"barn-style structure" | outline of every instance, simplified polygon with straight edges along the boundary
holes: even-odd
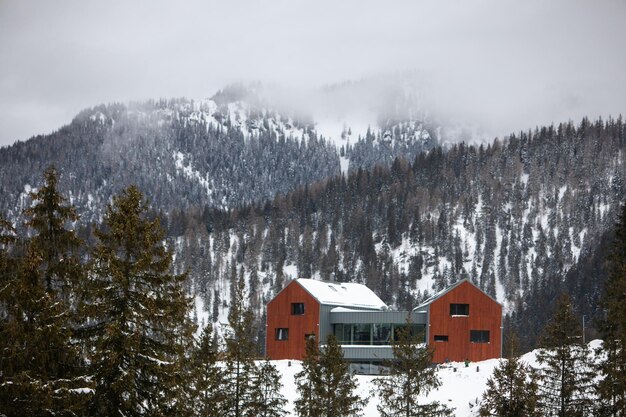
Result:
[[[302,359],[305,353],[306,339],[313,337],[322,345],[326,342],[328,335],[334,334],[342,346],[344,357],[356,371],[364,373],[375,373],[382,362],[393,358],[391,343],[396,337],[396,330],[407,325],[407,318],[414,331],[424,335],[424,341],[434,347],[433,363],[451,361],[476,361],[501,357],[502,335],[502,306],[468,280],[459,281],[429,299],[411,311],[393,311],[372,291],[363,284],[328,282],[309,279],[296,279],[289,282],[283,290],[267,304],[266,355],[271,359]]]
[[[449,361],[478,361],[501,357],[502,341],[502,305],[481,290],[470,281],[466,279],[460,281],[432,297],[414,309],[416,316],[426,316],[427,328],[426,336],[429,344],[434,347],[433,362],[438,363]]]

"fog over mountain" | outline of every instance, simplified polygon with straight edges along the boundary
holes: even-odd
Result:
[[[30,0],[0,3],[0,146],[38,134],[48,133],[69,122],[80,110],[97,104],[164,97],[205,98],[229,83],[259,81],[290,92],[285,102],[295,107],[315,105],[310,93],[346,81],[375,80],[383,97],[388,91],[385,87],[407,77],[424,110],[446,120],[448,124],[475,127],[489,136],[501,136],[520,129],[589,116],[616,116],[626,108],[626,83],[622,82],[626,67],[626,54],[620,53],[626,34],[626,3],[619,1],[533,1],[523,2],[501,1],[398,1],[390,4],[370,1],[262,2],[227,2],[207,1],[82,2],[74,0],[57,3]],[[355,95],[351,100],[366,107],[351,118],[366,120],[368,105],[379,101],[370,89],[365,97]]]

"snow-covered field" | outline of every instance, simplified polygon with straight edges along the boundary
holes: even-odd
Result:
[[[458,417],[472,416],[470,402],[475,403],[477,398],[481,397],[486,385],[487,380],[498,363],[497,359],[470,364],[468,368],[462,363],[450,363],[445,368],[441,368],[437,371],[443,385],[436,391],[431,392],[428,397],[429,401],[437,400],[455,409],[454,415]],[[287,409],[289,416],[296,416],[293,410],[293,403],[297,396],[294,380],[294,375],[301,370],[301,362],[282,360],[273,362],[281,372],[283,386],[282,393],[289,402]],[[379,417],[377,407],[379,400],[373,391],[374,387],[372,380],[376,377],[361,375],[357,376],[359,383],[359,395],[363,398],[370,398],[364,410],[364,417]]]
[[[494,369],[499,364],[499,358],[480,362],[470,363],[467,368],[464,363],[450,363],[438,369],[438,375],[442,383],[439,389],[431,392],[425,400],[432,401],[439,401],[455,409],[453,415],[457,417],[473,417],[477,415],[478,406],[475,405],[481,397],[486,388],[486,384]],[[273,362],[282,375],[282,393],[288,401],[287,410],[288,416],[295,416],[293,409],[293,403],[297,396],[294,380],[294,375],[301,370],[301,362],[297,361],[280,360]],[[364,410],[364,417],[380,417],[376,407],[380,399],[372,391],[374,387],[372,381],[374,376],[357,376],[359,384],[359,394],[364,398],[368,398],[369,402]],[[522,356],[521,360],[531,366],[537,367],[536,350]],[[589,345],[592,350],[598,347],[601,341],[592,341]]]

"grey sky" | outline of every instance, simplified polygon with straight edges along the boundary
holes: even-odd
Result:
[[[428,86],[428,106],[465,123],[480,125],[497,135],[542,124],[590,116],[626,113],[626,2],[621,0],[495,1],[265,1],[61,1],[0,0],[0,146],[53,130],[67,123],[81,109],[102,103],[164,97],[204,98],[230,82],[260,80],[292,87],[309,88],[344,81],[418,70]]]

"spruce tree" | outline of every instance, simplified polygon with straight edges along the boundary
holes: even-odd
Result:
[[[70,291],[79,285],[83,276],[82,266],[78,258],[82,243],[73,230],[67,229],[68,224],[74,223],[79,219],[74,206],[65,205],[66,199],[58,192],[57,187],[58,180],[55,168],[51,165],[44,173],[44,186],[35,192],[31,192],[30,196],[36,204],[26,209],[24,213],[27,217],[26,224],[34,233],[28,244],[40,255],[45,287],[48,292],[57,291],[65,303],[71,302]]]
[[[8,415],[82,415],[87,397],[92,391],[82,363],[80,347],[74,335],[76,318],[68,306],[77,298],[70,290],[73,283],[78,283],[83,276],[77,253],[80,249],[80,243],[73,231],[66,228],[76,218],[74,207],[64,205],[65,200],[56,189],[57,177],[53,168],[49,168],[44,175],[44,184],[37,193],[30,193],[33,200],[32,206],[25,211],[28,238],[22,240],[19,258],[12,258],[0,253],[0,261],[2,268],[2,286],[0,290],[0,304],[2,311],[2,323],[0,327],[0,408]],[[8,230],[9,234],[2,232],[0,246],[5,247],[15,239],[11,231],[11,225],[1,220],[0,228]]]
[[[204,417],[218,417],[222,415],[222,406],[226,397],[226,393],[223,387],[223,370],[218,363],[218,347],[213,335],[212,325],[209,323],[203,330],[196,344],[189,366],[189,370],[192,382],[190,407],[193,411],[193,415]]]
[[[389,375],[374,379],[375,391],[381,400],[377,408],[382,417],[407,417],[434,416],[449,416],[452,411],[446,406],[436,401],[427,403],[420,399],[441,385],[440,381],[432,364],[432,349],[423,345],[423,334],[412,334],[409,320],[407,325],[395,331],[398,337],[392,345],[394,359],[387,364],[389,368]]]
[[[171,274],[172,254],[163,244],[164,233],[158,219],[148,219],[148,208],[138,187],[131,186],[115,197],[106,210],[103,227],[95,232],[99,241],[93,252],[93,265],[85,308],[90,324],[90,361],[96,389],[91,411],[94,415],[113,416],[146,416],[174,414],[177,408],[181,408],[182,360],[191,340],[191,325],[188,316],[190,305],[183,288],[185,275]]]
[[[604,311],[604,317],[599,323],[599,328],[603,343],[600,353],[601,360],[598,370],[602,376],[598,384],[598,393],[600,400],[598,415],[603,416],[626,416],[626,203],[622,208],[621,217],[615,229],[615,235],[612,248],[608,258],[608,276],[603,295],[600,301],[600,306]]]
[[[318,388],[321,382],[320,350],[317,341],[313,338],[307,338],[306,345],[305,355],[302,362],[302,370],[295,375],[295,381],[298,397],[294,403],[296,413],[300,417],[323,417],[322,411],[323,407],[322,402]]]
[[[249,307],[245,305],[245,285],[243,273],[232,287],[231,303],[228,318],[230,329],[226,337],[226,354],[224,372],[224,388],[226,392],[226,398],[223,404],[223,415],[231,417],[254,416],[254,407],[253,403],[254,389],[251,383],[252,376],[256,371],[256,366],[254,362],[254,353],[256,349],[252,332],[253,314]]]
[[[303,370],[296,375],[296,385],[299,396],[295,403],[296,413],[302,417],[315,417],[358,416],[362,415],[362,410],[366,403],[355,391],[358,385],[355,377],[350,373],[349,366],[343,359],[343,353],[334,335],[329,335],[325,346],[321,349],[317,346],[317,342],[313,337],[307,340],[306,353],[303,363]]]
[[[537,354],[537,359],[540,365],[539,374],[540,379],[539,398],[539,408],[544,415],[563,417],[587,416],[591,414],[593,402],[592,386],[594,377],[587,346],[581,343],[582,332],[580,326],[573,313],[569,297],[564,294],[559,301],[555,314],[545,328],[541,343],[542,347]]]
[[[362,410],[366,403],[356,392],[358,385],[355,377],[350,373],[349,364],[344,361],[341,347],[337,341],[335,336],[331,334],[328,336],[326,344],[321,350],[320,363],[322,369],[321,378],[321,386],[325,405],[323,416],[329,417],[338,416],[358,416],[362,415]]]
[[[284,407],[287,401],[280,392],[282,387],[281,377],[275,366],[268,360],[258,364],[252,378],[252,384],[254,388],[252,403],[254,410],[254,415],[261,417],[281,417],[286,414]]]
[[[80,358],[77,346],[71,344],[71,331],[68,326],[68,312],[60,302],[41,285],[40,256],[29,248],[17,265],[14,278],[2,289],[2,302],[6,307],[0,331],[0,347],[2,351],[0,370],[0,409],[8,416],[28,416],[83,415],[86,395],[92,392],[88,381],[75,374],[73,366],[78,366]]]
[[[497,417],[541,417],[537,406],[538,400],[538,386],[536,374],[532,368],[520,360],[515,350],[516,338],[513,337],[511,353],[508,359],[503,359],[495,369],[492,375],[487,382],[487,389],[483,394],[478,415],[482,417],[492,416]]]

